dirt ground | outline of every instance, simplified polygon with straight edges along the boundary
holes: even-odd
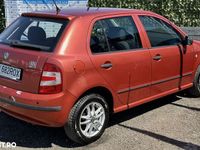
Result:
[[[200,150],[200,98],[194,98],[188,97],[184,93],[173,95],[155,101],[132,109],[121,113],[116,114],[112,117],[109,125],[101,139],[87,146],[81,146],[71,142],[66,137],[62,128],[51,128],[36,126],[18,120],[8,116],[0,111],[0,142],[16,142],[17,146],[16,150],[39,149],[43,150],[50,149],[54,150],[65,149],[84,149],[107,150],[126,150],[124,149],[133,150],[157,150],[161,149],[170,150],[178,149],[193,150]]]

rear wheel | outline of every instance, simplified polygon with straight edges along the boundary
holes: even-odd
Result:
[[[64,128],[67,135],[71,140],[77,143],[84,144],[90,143],[100,138],[104,131],[107,125],[109,118],[109,110],[108,105],[104,98],[100,95],[96,94],[89,94],[80,99],[74,106],[71,111],[69,117],[68,121]]]
[[[192,96],[196,97],[200,97],[200,66],[199,66],[196,72],[195,77],[193,83],[193,87],[188,90],[188,93]]]

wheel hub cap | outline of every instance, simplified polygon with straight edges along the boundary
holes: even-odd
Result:
[[[79,121],[79,126],[81,131],[83,135],[89,138],[90,137],[92,137],[98,134],[102,128],[104,124],[105,120],[105,111],[103,106],[99,103],[95,102],[91,102],[85,107],[81,113]]]

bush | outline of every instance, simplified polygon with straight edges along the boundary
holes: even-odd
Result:
[[[168,18],[175,23],[180,26],[188,26],[193,27],[200,26],[200,1],[198,0],[89,0],[89,5],[91,6],[98,7],[108,7],[127,8],[142,9],[146,10],[150,10],[162,15]],[[5,20],[4,9],[3,0],[0,0],[0,32],[4,29],[5,25]]]
[[[4,4],[3,0],[0,0],[0,32],[4,29],[5,25],[5,20],[4,11],[4,7],[3,2]]]
[[[157,13],[166,17],[172,21],[176,24],[180,26],[192,26],[190,27],[200,26],[200,1],[198,0],[89,0],[89,2],[90,6],[101,7],[110,7],[125,8],[129,8],[140,9],[149,10]]]

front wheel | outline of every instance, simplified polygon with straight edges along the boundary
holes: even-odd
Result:
[[[92,142],[100,138],[104,131],[107,125],[109,118],[109,110],[108,105],[104,98],[100,95],[96,94],[90,94],[83,97],[75,104],[70,113],[67,124],[64,127],[66,133],[69,138],[73,141],[77,143],[83,144],[87,144]]]
[[[193,83],[193,87],[188,90],[188,93],[192,96],[196,97],[200,97],[200,66],[199,66],[196,72]]]

